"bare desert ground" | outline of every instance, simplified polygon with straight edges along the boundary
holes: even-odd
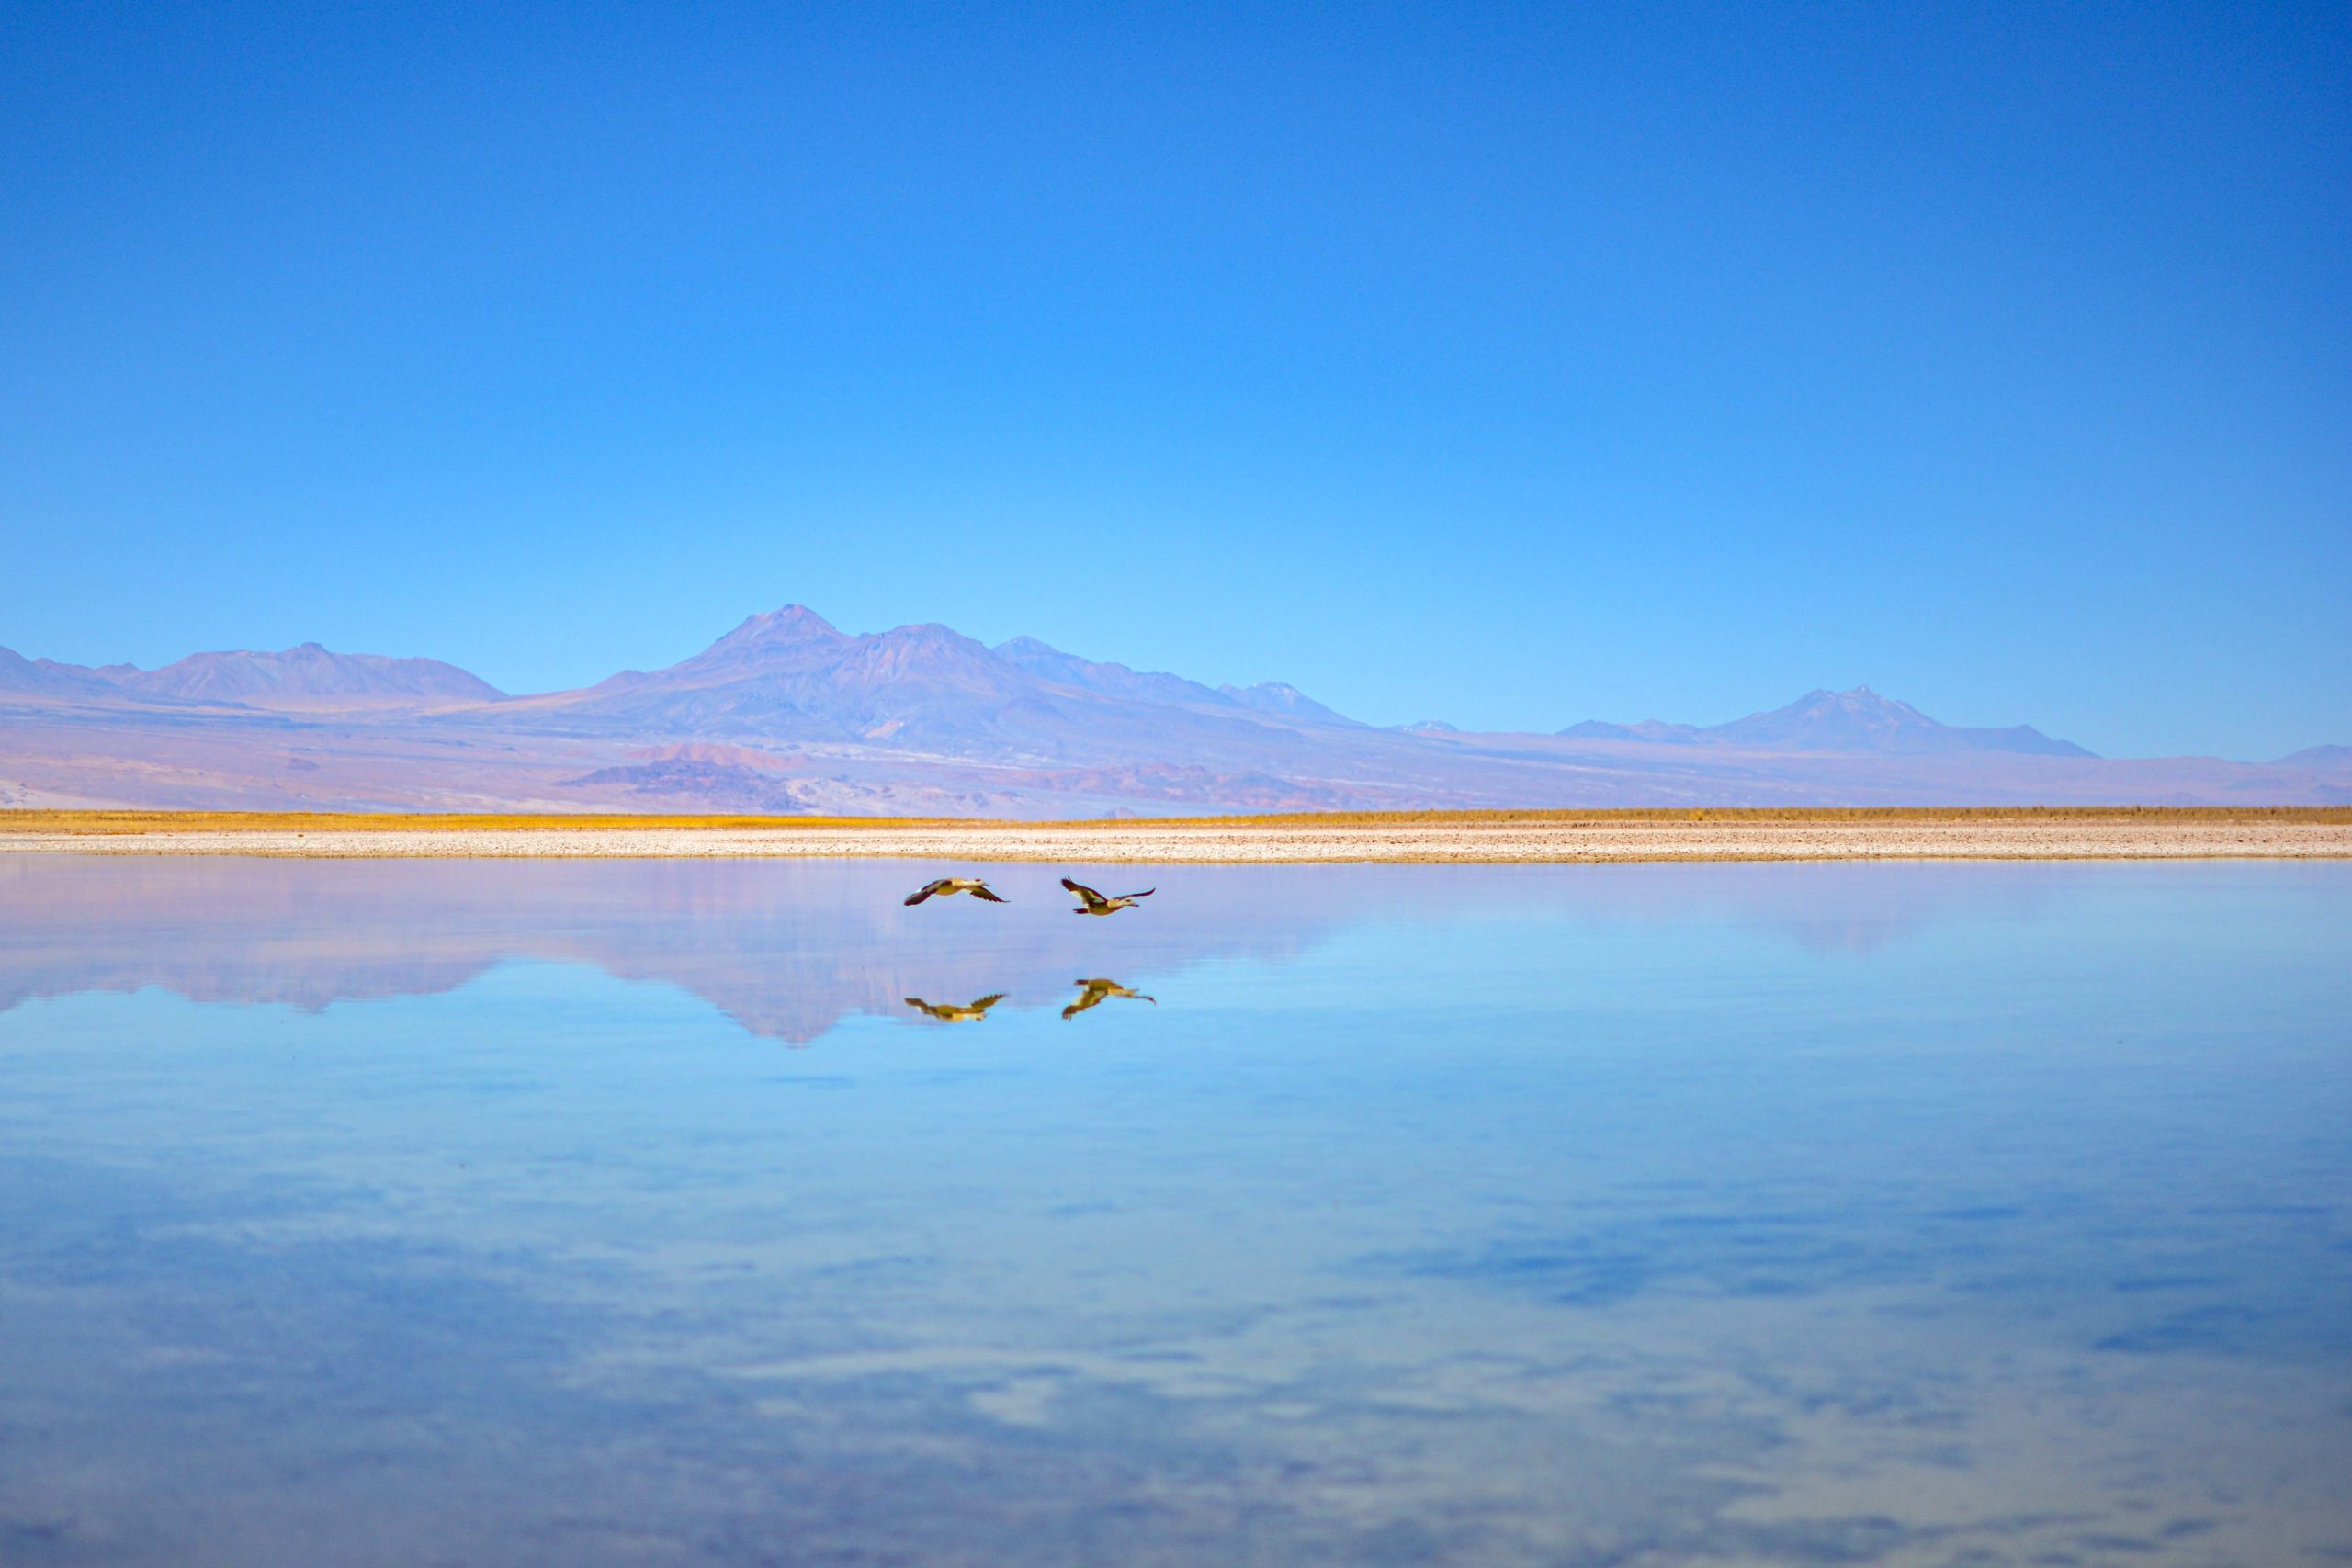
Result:
[[[1043,861],[1166,863],[1438,862],[1481,863],[1913,859],[2352,858],[2352,808],[2134,807],[1433,813],[1048,822],[938,819],[379,816],[35,811],[0,813],[0,852],[332,858],[733,857],[895,857],[941,861]]]

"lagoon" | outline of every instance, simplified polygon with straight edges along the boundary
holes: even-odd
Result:
[[[882,862],[330,862],[0,856],[0,1561],[11,1563],[1036,1563],[2322,1562],[2352,1547],[2352,863],[987,867],[1010,906],[899,898],[947,866]],[[1145,908],[1072,919],[1062,872],[1113,892],[1159,884]],[[1092,977],[1136,990],[1070,1013]]]

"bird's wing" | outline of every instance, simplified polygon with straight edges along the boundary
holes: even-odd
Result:
[[[987,996],[967,1004],[967,1010],[974,1012],[982,1012],[1003,999],[1003,992]]]
[[[1086,1010],[1100,1004],[1109,993],[1089,986],[1083,993],[1062,1010],[1063,1018],[1068,1019],[1081,1011]]]
[[[1008,901],[987,886],[985,883],[981,883],[969,889],[973,896],[986,901],[1002,903]]]
[[[1061,880],[1061,886],[1079,897],[1088,908],[1094,908],[1109,902],[1097,891],[1064,876]]]
[[[946,888],[948,885],[946,879],[939,879],[929,883],[913,894],[907,897],[903,902],[908,906],[914,906]]]
[[[1156,891],[1156,887],[1136,892],[1119,896],[1124,900],[1130,900],[1149,896]]]

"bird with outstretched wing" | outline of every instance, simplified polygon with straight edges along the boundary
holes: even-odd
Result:
[[[1093,889],[1064,876],[1060,885],[1079,897],[1080,905],[1071,912],[1083,915],[1106,916],[1134,906],[1136,901],[1151,895],[1157,888],[1109,897]]]

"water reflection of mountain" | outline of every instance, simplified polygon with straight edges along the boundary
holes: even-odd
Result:
[[[448,991],[509,958],[590,964],[623,979],[673,983],[704,998],[754,1033],[797,1043],[813,1040],[852,1012],[903,1014],[907,995],[964,998],[1001,991],[1022,1005],[1063,1004],[1079,973],[1152,974],[1212,957],[1280,961],[1318,940],[1354,911],[1347,884],[1306,868],[1268,868],[1244,879],[1204,867],[1188,876],[1186,898],[1116,920],[1072,921],[1068,898],[1043,867],[995,872],[1015,903],[904,908],[900,897],[933,870],[888,862],[404,862],[0,857],[0,1010],[35,997],[160,987],[202,1001],[322,1007],[333,1001]]]
[[[1105,920],[1073,920],[1055,877],[1089,867],[997,866],[990,873],[1012,904],[903,907],[903,893],[943,868],[883,861],[393,862],[0,856],[0,1010],[35,997],[160,987],[198,1000],[320,1008],[333,1001],[448,991],[509,958],[592,964],[620,978],[671,983],[704,998],[753,1033],[797,1043],[811,1042],[850,1013],[905,1015],[905,997],[967,998],[1004,992],[1016,1006],[1067,1005],[1074,976],[1115,976],[1129,985],[1209,958],[1283,962],[1355,922],[1407,908],[1417,918],[1722,921],[1760,928],[1807,947],[1868,950],[1944,920],[1993,913],[2014,918],[2068,882],[2117,868],[1881,865],[1166,867],[1157,873],[1167,889],[1148,907]]]
[[[2162,868],[2055,863],[1955,863],[1826,862],[1734,864],[1610,865],[1577,868],[1596,874],[1566,901],[1596,917],[1620,921],[1732,924],[1818,953],[1867,953],[1914,939],[1937,927],[1962,921],[2018,921],[2031,918],[2064,889],[2103,877],[2150,874]]]

